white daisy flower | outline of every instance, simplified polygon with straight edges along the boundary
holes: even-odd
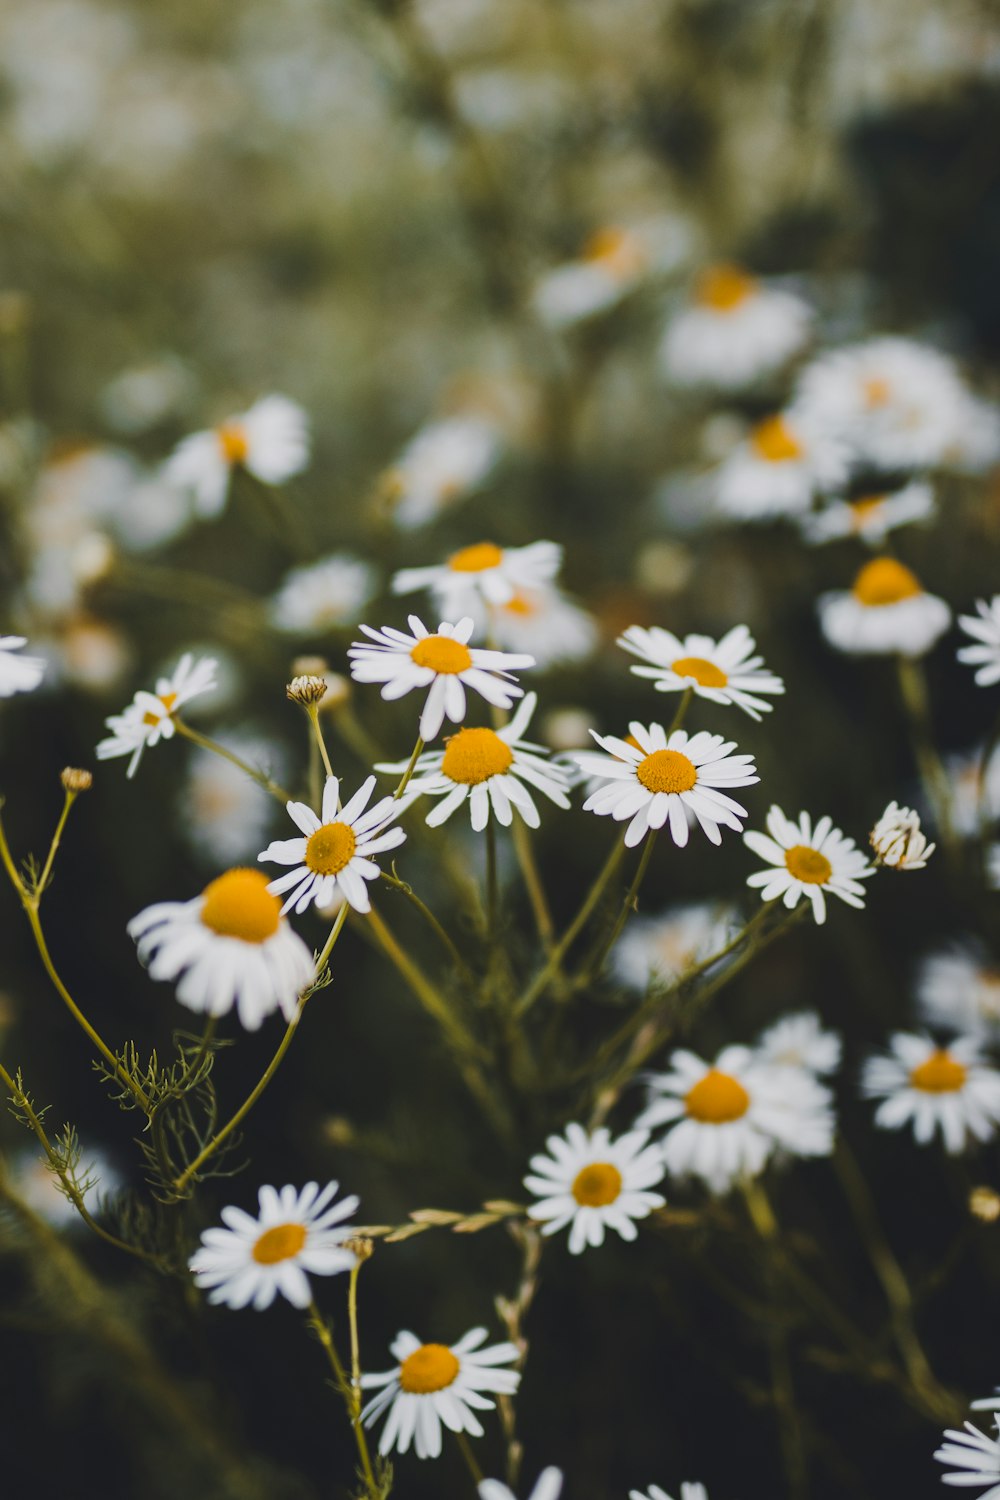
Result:
[[[473,831],[481,832],[492,814],[504,826],[510,825],[515,809],[529,827],[537,828],[541,820],[529,787],[539,791],[558,806],[567,810],[570,804],[566,794],[568,779],[564,771],[547,757],[545,748],[523,738],[537,703],[537,694],[526,695],[510,722],[499,730],[483,727],[464,727],[447,739],[444,748],[420,755],[403,800],[407,805],[419,794],[442,798],[425,819],[429,826],[439,826],[468,800]],[[377,765],[379,771],[399,774],[407,768],[405,762]]]
[[[880,555],[866,563],[858,573],[850,590],[830,592],[821,596],[818,602],[821,628],[828,641],[837,649],[852,654],[897,654],[915,658],[926,653],[947,629],[951,621],[951,610],[945,601],[925,591],[914,573],[895,558]]]
[[[432,634],[417,616],[409,615],[410,635],[388,625],[379,631],[363,624],[359,628],[375,643],[354,642],[349,651],[352,677],[358,682],[383,684],[381,696],[387,700],[397,700],[413,690],[429,689],[419,721],[419,736],[425,741],[436,739],[446,715],[452,723],[461,724],[467,712],[466,687],[494,706],[508,711],[524,691],[512,680],[511,670],[534,666],[533,656],[469,647],[475,621],[467,615],[455,624],[442,622]]]
[[[539,1199],[528,1207],[528,1217],[542,1224],[541,1234],[547,1237],[569,1226],[569,1251],[574,1254],[603,1245],[606,1229],[613,1229],[628,1242],[638,1236],[634,1222],[666,1204],[662,1195],[649,1191],[664,1175],[664,1162],[658,1149],[649,1145],[649,1131],[633,1130],[613,1140],[608,1130],[603,1127],[589,1133],[576,1123],[570,1123],[562,1136],[553,1134],[546,1142],[549,1154],[537,1154],[530,1159],[532,1174],[525,1177],[524,1186]]]
[[[873,546],[883,546],[890,532],[904,525],[932,519],[937,511],[933,486],[926,481],[914,479],[896,491],[862,494],[848,501],[831,501],[818,512],[802,516],[802,524],[804,538],[814,545],[853,536]]]
[[[963,474],[974,475],[984,474],[1000,462],[1000,410],[993,404],[968,393],[963,407],[960,429],[955,435],[946,455],[947,466]]]
[[[394,1450],[404,1454],[413,1442],[418,1459],[439,1457],[442,1446],[442,1424],[452,1432],[483,1436],[483,1429],[472,1409],[487,1410],[495,1408],[494,1394],[514,1395],[522,1377],[517,1370],[497,1368],[520,1358],[516,1346],[509,1341],[481,1348],[488,1331],[482,1327],[473,1329],[452,1347],[437,1343],[422,1344],[412,1332],[402,1331],[389,1348],[398,1365],[387,1373],[362,1375],[361,1385],[367,1389],[383,1387],[362,1412],[365,1425],[371,1427],[388,1409],[388,1416],[379,1441],[379,1452],[385,1456]]]
[[[197,658],[185,652],[172,674],[157,679],[155,691],[137,690],[131,705],[120,714],[108,717],[105,722],[112,734],[97,744],[96,752],[99,759],[117,758],[126,755],[131,755],[127,776],[133,777],[146,746],[154,746],[161,740],[173,737],[175,730],[173,715],[192,699],[216,687],[216,660],[212,658]]]
[[[681,638],[660,627],[630,626],[618,640],[618,644],[645,662],[630,668],[636,675],[652,679],[657,690],[664,692],[693,690],[695,695],[717,703],[736,705],[759,723],[762,713],[771,711],[772,705],[757,694],[782,695],[785,690],[782,679],[763,669],[763,658],[755,654],[756,642],[745,624],[732,627],[718,642],[707,636],[694,634]]]
[[[1000,681],[1000,595],[996,595],[987,603],[984,599],[976,602],[977,615],[959,615],[959,625],[973,640],[974,644],[962,647],[956,655],[960,662],[977,667],[974,681],[981,686],[991,686]]]
[[[608,754],[580,753],[574,757],[585,772],[604,781],[585,801],[584,809],[619,821],[630,820],[624,838],[626,847],[635,847],[650,830],[658,830],[668,824],[671,838],[679,848],[687,845],[690,824],[697,823],[712,843],[720,845],[722,825],[741,833],[746,809],[719,789],[757,784],[756,766],[751,755],[729,755],[736,743],[702,731],[692,735],[680,729],[668,736],[662,725],[631,722],[630,741],[591,733]]]
[[[154,980],[180,980],[175,994],[179,1002],[193,1011],[219,1017],[235,1007],[241,1024],[248,1030],[257,1030],[265,1018],[279,1008],[287,1021],[295,1016],[300,992],[316,977],[313,953],[282,917],[279,899],[270,893],[266,875],[254,869],[234,868],[213,880],[198,897],[186,902],[161,902],[144,909],[128,925],[129,935],[136,941],[139,958]]]
[[[744,843],[771,868],[751,873],[746,882],[751,888],[760,888],[762,900],[769,901],[781,897],[786,907],[793,908],[803,894],[811,901],[816,922],[821,925],[826,919],[826,895],[831,893],[857,909],[864,907],[864,890],[860,882],[876,872],[853,840],[834,827],[829,817],[821,817],[813,827],[809,814],[801,812],[797,823],[787,817],[777,805],[771,805],[766,822],[768,835],[753,830],[744,834]]]
[[[556,586],[548,585],[533,589],[519,589],[505,604],[492,606],[487,617],[492,637],[501,649],[531,652],[536,669],[541,670],[587,659],[598,645],[598,627],[592,616],[571,600]]]
[[[307,1308],[313,1299],[308,1275],[331,1275],[353,1269],[357,1257],[342,1246],[351,1231],[343,1221],[356,1211],[359,1201],[354,1194],[334,1203],[339,1184],[334,1180],[321,1190],[317,1182],[309,1182],[299,1191],[289,1184],[279,1190],[267,1185],[259,1189],[259,1214],[257,1218],[232,1205],[220,1211],[225,1228],[211,1228],[202,1232],[201,1247],[190,1258],[189,1267],[199,1288],[209,1289],[209,1302],[240,1310],[251,1303],[256,1311],[268,1308],[279,1293],[297,1308]]]
[[[724,947],[735,932],[736,913],[733,909],[717,903],[703,903],[677,907],[659,916],[634,916],[612,949],[611,964],[615,978],[630,989],[643,993],[653,985],[664,987],[678,979],[691,967]]]
[[[915,1141],[927,1145],[939,1129],[947,1152],[960,1154],[973,1140],[982,1142],[992,1138],[1000,1121],[1000,1073],[981,1059],[979,1038],[961,1035],[944,1047],[938,1046],[930,1036],[896,1032],[889,1039],[890,1054],[869,1057],[862,1071],[862,1092],[869,1098],[882,1100],[874,1116],[876,1126],[894,1130],[912,1122]]]
[[[377,572],[370,563],[346,554],[336,554],[313,564],[292,569],[269,604],[269,616],[274,627],[287,634],[320,634],[339,626],[355,624],[377,587]]]
[[[783,368],[806,347],[810,337],[814,313],[807,303],[793,293],[765,284],[737,265],[721,264],[705,269],[697,280],[690,303],[671,319],[664,334],[659,356],[664,373],[677,386],[708,386],[722,390],[738,390]]]
[[[668,1171],[675,1177],[698,1176],[716,1193],[726,1192],[740,1177],[757,1176],[776,1152],[805,1157],[829,1155],[833,1146],[834,1121],[830,1091],[805,1069],[767,1064],[750,1047],[735,1045],[724,1048],[713,1064],[682,1048],[669,1057],[671,1072],[649,1075],[649,1103],[636,1122],[639,1128],[670,1127],[660,1143]]]
[[[1000,1031],[1000,968],[976,939],[965,939],[948,948],[926,956],[919,965],[916,981],[916,997],[921,1014],[929,1023],[984,1037],[996,1037]]]
[[[774,1066],[796,1067],[818,1076],[830,1075],[839,1066],[842,1047],[840,1036],[835,1033],[824,1030],[816,1012],[801,1012],[784,1017],[766,1029],[757,1040],[756,1047],[757,1056],[765,1063]]]
[[[20,692],[31,691],[38,686],[44,675],[46,664],[43,658],[16,655],[27,643],[25,636],[0,636],[0,697],[8,697]]]
[[[563,1483],[563,1474],[557,1467],[547,1467],[540,1474],[527,1500],[559,1500]],[[494,1479],[485,1479],[478,1486],[479,1500],[516,1500],[514,1493],[506,1484]]]
[[[377,782],[373,774],[341,809],[340,802],[340,779],[329,775],[325,782],[320,816],[304,803],[289,800],[285,808],[303,836],[272,842],[257,859],[295,867],[269,883],[268,890],[276,896],[288,893],[281,912],[294,908],[299,915],[312,904],[328,908],[338,888],[354,910],[364,914],[371,910],[366,882],[378,879],[380,871],[372,856],[398,847],[407,837],[401,828],[389,826],[402,810],[403,802],[386,796],[367,808]]]
[[[945,1440],[932,1456],[941,1463],[952,1466],[951,1471],[942,1475],[942,1483],[965,1488],[972,1486],[989,1486],[981,1491],[978,1500],[1000,1500],[1000,1422],[996,1422],[997,1436],[991,1438],[967,1420],[963,1425],[963,1430],[947,1429],[943,1435]]]
[[[678,1500],[709,1500],[708,1493],[704,1485],[699,1482],[682,1481]],[[635,1490],[629,1491],[629,1500],[673,1500],[670,1496],[657,1485],[650,1485],[645,1493]]]
[[[654,247],[640,229],[610,225],[598,229],[588,238],[579,257],[551,269],[537,283],[532,297],[535,309],[541,319],[552,328],[567,328],[612,309],[637,287],[655,265]],[[673,258],[677,258],[678,250],[675,246]]]
[[[869,841],[880,865],[897,870],[915,870],[925,868],[927,861],[936,849],[936,844],[928,842],[922,831],[918,813],[893,801],[887,807],[870,833]]]
[[[716,505],[723,514],[737,520],[764,521],[783,516],[799,516],[808,511],[816,497],[840,489],[848,477],[848,457],[842,446],[827,433],[808,423],[799,413],[793,410],[769,417],[755,426],[747,437],[721,465],[716,476]]]
[[[392,583],[393,593],[402,594],[425,588],[430,589],[442,615],[453,619],[476,613],[476,606],[506,605],[521,589],[537,589],[553,580],[562,564],[562,547],[550,541],[541,541],[519,548],[501,548],[489,540],[463,548],[451,555],[445,563],[427,567],[403,569],[396,574]]]
[[[478,490],[489,478],[496,466],[501,452],[500,432],[495,424],[480,414],[464,413],[433,422],[418,431],[401,453],[395,465],[382,478],[382,489],[390,505],[394,522],[405,530],[422,526],[450,507]]]
[[[278,485],[302,471],[309,461],[309,437],[307,416],[299,404],[279,394],[262,398],[245,412],[231,417],[213,429],[193,434],[182,440],[163,469],[167,480],[194,493],[196,513],[206,518],[218,515],[225,507],[232,470],[239,465],[264,484]]]
[[[983,758],[986,746],[980,745],[969,751],[946,756],[944,762],[950,788],[951,817],[956,832],[966,838],[977,837],[983,827],[1000,819],[1000,746],[991,753],[988,765],[984,767]]]

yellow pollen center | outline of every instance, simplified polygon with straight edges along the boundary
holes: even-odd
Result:
[[[911,1086],[922,1091],[932,1093],[943,1093],[956,1092],[962,1089],[967,1077],[967,1068],[957,1061],[944,1049],[937,1049],[921,1064],[912,1070],[910,1077]]]
[[[622,1189],[622,1175],[615,1165],[605,1162],[597,1162],[586,1165],[575,1177],[571,1190],[574,1198],[579,1205],[584,1206],[599,1207],[606,1206],[616,1201]]]
[[[891,391],[889,382],[884,377],[869,377],[863,381],[863,394],[865,405],[872,409],[884,406],[890,401]]]
[[[644,268],[646,257],[643,248],[634,235],[619,227],[608,226],[597,229],[587,240],[583,248],[583,260],[601,265],[615,276],[628,277],[636,274]]]
[[[308,868],[315,873],[323,875],[335,875],[345,868],[354,855],[357,841],[352,827],[341,821],[323,825],[310,836],[306,845],[305,862]]]
[[[512,598],[502,607],[509,613],[524,617],[530,617],[538,612],[538,606],[534,599],[523,593],[515,593]]]
[[[448,1347],[440,1344],[426,1344],[413,1351],[402,1363],[399,1377],[402,1390],[414,1394],[428,1394],[444,1389],[453,1383],[460,1370],[460,1361]]]
[[[454,782],[475,785],[485,781],[494,775],[505,773],[513,763],[514,757],[510,748],[491,728],[464,728],[447,740],[442,763],[442,773]]]
[[[245,431],[239,423],[225,423],[217,429],[217,436],[224,460],[231,466],[244,463],[248,455],[248,443]]]
[[[200,919],[202,923],[220,936],[236,938],[248,943],[264,943],[276,933],[279,928],[281,899],[267,891],[268,877],[263,871],[246,868],[235,868],[214,879],[204,890]]]
[[[870,517],[875,514],[884,506],[886,495],[868,495],[859,497],[849,502],[852,513],[852,520],[855,526],[861,526]]]
[[[460,550],[449,557],[448,566],[452,571],[471,573],[481,572],[496,567],[502,562],[503,550],[491,542],[482,542]]]
[[[700,686],[718,688],[725,687],[728,682],[728,675],[708,659],[694,657],[683,657],[673,662],[672,669],[679,676],[693,678]]]
[[[472,666],[472,655],[464,644],[449,637],[438,635],[430,635],[419,641],[411,650],[410,655],[413,662],[418,666],[442,674],[455,675],[467,670]]]
[[[785,865],[793,877],[803,883],[822,885],[828,882],[833,872],[831,863],[822,853],[806,845],[796,845],[785,851]]]
[[[779,462],[795,460],[802,457],[803,449],[782,417],[775,415],[764,420],[752,430],[750,442],[757,456],[768,462]]]
[[[731,311],[743,304],[754,292],[757,286],[756,279],[738,266],[730,264],[719,264],[705,270],[698,279],[695,291],[695,301],[701,305],[720,312]]]
[[[878,557],[866,564],[857,575],[852,590],[855,598],[862,604],[869,607],[880,607],[895,604],[905,599],[919,595],[922,591],[920,583],[915,574],[903,564],[890,557]]]
[[[750,1096],[742,1084],[735,1078],[712,1068],[687,1094],[684,1101],[688,1116],[706,1124],[720,1124],[732,1122],[742,1117],[750,1106]]]
[[[166,713],[170,713],[176,701],[177,696],[174,692],[159,696],[159,701],[161,702]],[[162,716],[148,710],[143,716],[143,723],[151,727],[153,727],[160,723]]]
[[[306,1230],[301,1224],[287,1223],[268,1228],[257,1240],[252,1248],[252,1258],[261,1265],[274,1265],[298,1255],[305,1245],[307,1236]]]
[[[652,793],[681,793],[689,790],[697,783],[697,770],[691,760],[680,752],[662,748],[646,756],[636,769],[636,774],[640,783]]]

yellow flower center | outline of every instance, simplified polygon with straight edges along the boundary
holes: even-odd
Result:
[[[203,924],[220,936],[237,938],[248,943],[263,943],[276,934],[279,926],[281,899],[267,891],[268,877],[263,871],[246,868],[235,868],[214,879],[204,890],[200,919]]]
[[[739,266],[731,264],[718,264],[703,271],[696,284],[695,299],[699,304],[719,312],[731,311],[743,304],[756,290],[758,281]]]
[[[702,1123],[715,1124],[729,1123],[742,1117],[750,1106],[750,1095],[738,1079],[712,1068],[704,1076],[685,1096],[685,1105],[688,1115]]]
[[[492,729],[476,727],[462,729],[447,740],[442,763],[442,773],[454,782],[475,785],[485,781],[494,775],[505,773],[513,763],[514,757],[510,748]]]
[[[967,1068],[952,1057],[946,1049],[937,1049],[921,1064],[912,1070],[910,1076],[910,1086],[922,1091],[932,1093],[943,1093],[956,1092],[962,1089],[966,1081]]]
[[[634,235],[618,226],[607,226],[597,229],[587,240],[583,248],[583,259],[601,265],[613,275],[625,278],[635,275],[643,269],[646,262],[646,256],[642,246]]]
[[[166,714],[170,713],[176,701],[177,696],[174,692],[159,696],[159,700],[162,704]],[[143,716],[143,723],[151,727],[154,727],[161,722],[162,716],[148,710]]]
[[[822,853],[806,845],[796,845],[785,851],[785,861],[788,871],[796,879],[803,883],[822,885],[829,881],[833,872],[831,863]]]
[[[622,1175],[614,1164],[603,1162],[587,1164],[575,1177],[571,1191],[576,1202],[582,1206],[602,1207],[615,1202],[620,1194],[622,1186]]]
[[[248,442],[245,430],[240,423],[224,423],[215,431],[224,460],[231,466],[244,463],[248,455]]]
[[[402,1390],[414,1394],[428,1394],[444,1389],[453,1383],[460,1371],[460,1361],[448,1347],[440,1344],[424,1344],[410,1354],[402,1363],[399,1379]]]
[[[323,825],[310,836],[306,845],[305,862],[308,868],[315,873],[323,875],[335,875],[345,868],[354,855],[357,841],[351,825],[341,822],[334,822]]]
[[[872,376],[865,379],[862,385],[864,403],[869,409],[874,409],[884,406],[889,402],[891,395],[891,388],[888,380],[883,377]]]
[[[539,607],[536,600],[523,593],[515,593],[512,598],[502,607],[509,613],[524,617],[530,617],[536,614]]]
[[[886,499],[886,495],[868,495],[859,497],[849,502],[852,513],[852,522],[855,528],[860,528],[866,521],[883,507]]]
[[[460,550],[449,557],[447,566],[453,571],[469,573],[481,572],[498,566],[503,558],[503,550],[492,542],[481,542]]]
[[[701,686],[717,688],[725,687],[728,682],[728,675],[712,662],[704,658],[692,657],[683,657],[673,662],[672,669],[679,676],[692,678]]]
[[[878,557],[867,563],[857,575],[852,590],[854,597],[862,604],[869,607],[880,607],[895,604],[905,599],[919,595],[922,591],[919,581],[914,573],[903,564],[890,557]]]
[[[803,451],[802,447],[782,417],[775,415],[764,420],[753,429],[750,440],[753,449],[758,457],[768,462],[779,462],[795,460],[802,457]]]
[[[455,675],[467,670],[472,666],[472,656],[467,647],[459,641],[440,635],[430,635],[419,641],[410,651],[411,660],[418,666],[441,674]]]
[[[286,1223],[269,1228],[257,1239],[252,1250],[252,1258],[261,1265],[274,1265],[297,1256],[305,1246],[307,1235],[306,1227],[295,1223]]]
[[[646,756],[636,769],[636,774],[641,784],[650,791],[656,793],[681,793],[689,790],[697,783],[697,770],[691,760],[680,752],[662,748]]]

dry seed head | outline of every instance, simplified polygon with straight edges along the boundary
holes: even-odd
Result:
[[[327,684],[324,678],[310,674],[303,674],[293,678],[286,686],[286,696],[292,701],[308,708],[318,704],[324,697],[327,691]]]
[[[93,777],[91,771],[81,768],[65,767],[60,774],[60,780],[65,790],[70,793],[77,794],[88,790],[92,787]]]
[[[968,1203],[969,1209],[974,1217],[985,1223],[992,1223],[1000,1219],[1000,1195],[993,1188],[986,1186],[977,1186],[970,1191]]]

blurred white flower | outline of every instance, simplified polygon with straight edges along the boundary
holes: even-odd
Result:
[[[803,895],[811,901],[816,922],[821,925],[826,919],[826,893],[833,894],[858,910],[864,906],[864,889],[859,882],[876,873],[864,853],[825,816],[813,825],[809,814],[801,812],[797,823],[788,818],[776,804],[771,806],[766,821],[767,835],[753,830],[744,834],[744,843],[770,867],[753,873],[746,879],[750,888],[759,888],[764,902],[781,898],[788,909],[794,908]]]
[[[889,1037],[889,1052],[868,1058],[862,1070],[862,1091],[867,1098],[881,1100],[874,1117],[877,1127],[896,1130],[912,1122],[915,1141],[922,1145],[928,1144],[939,1129],[947,1152],[957,1155],[973,1142],[991,1140],[1000,1121],[1000,1073],[982,1059],[979,1039],[968,1035],[957,1037],[945,1047],[938,1046],[929,1036],[898,1032]]]
[[[159,357],[124,369],[107,383],[100,395],[100,406],[108,422],[116,431],[130,435],[143,433],[172,417],[187,405],[194,393],[196,380],[188,367],[177,356],[165,354]]]
[[[840,1061],[842,1046],[840,1037],[835,1033],[824,1030],[816,1012],[801,1012],[783,1017],[764,1031],[757,1040],[755,1049],[759,1058],[770,1065],[796,1067],[819,1076],[825,1076],[835,1071]]]
[[[309,635],[320,634],[342,625],[354,625],[377,588],[377,573],[372,564],[348,554],[334,554],[317,562],[290,570],[270,603],[270,619],[277,629],[287,634]]]
[[[981,1037],[996,1037],[1000,1032],[1000,964],[994,962],[978,940],[963,939],[946,948],[925,956],[918,967],[915,989],[920,1012],[928,1023]]]
[[[492,606],[488,615],[490,635],[503,650],[528,651],[533,657],[536,670],[543,670],[586,659],[592,654],[598,643],[597,623],[588,612],[573,602],[555,585],[544,585],[535,589],[521,588],[504,604]]]
[[[45,671],[44,658],[18,655],[28,641],[24,636],[0,636],[0,697],[9,697],[19,692],[33,691],[41,682]]]
[[[185,785],[177,808],[189,842],[205,861],[217,867],[220,862],[232,864],[254,857],[273,822],[276,805],[273,798],[238,766],[207,749],[196,748],[189,760]],[[280,779],[283,773],[284,747],[248,731],[217,734],[217,742],[241,757],[244,761]]]
[[[736,931],[736,914],[734,909],[719,903],[707,902],[676,907],[658,916],[634,916],[613,948],[610,961],[613,973],[620,983],[641,993],[652,985],[665,986],[680,978],[690,967],[723,948]]]
[[[286,397],[274,394],[260,399],[244,413],[232,416],[213,429],[190,435],[179,444],[163,469],[167,481],[193,491],[196,512],[203,518],[216,517],[225,507],[232,469],[240,465],[265,485],[278,485],[302,471],[308,465],[310,448],[307,416],[301,406]]]
[[[396,524],[405,530],[422,526],[476,491],[489,479],[499,459],[502,447],[501,433],[496,424],[483,415],[468,413],[444,418],[426,425],[410,440],[395,463],[382,477],[382,488]]]
[[[563,1482],[562,1472],[556,1467],[546,1467],[540,1474],[527,1500],[559,1500]],[[516,1500],[514,1493],[508,1486],[495,1479],[484,1479],[478,1486],[479,1500]]]
[[[11,1177],[17,1194],[30,1208],[47,1222],[59,1228],[83,1227],[83,1223],[74,1204],[67,1198],[44,1156],[28,1147],[14,1155],[10,1167]],[[99,1149],[92,1151],[84,1148],[75,1174],[85,1207],[92,1216],[99,1216],[102,1199],[113,1196],[122,1185],[122,1177],[105,1153]]]
[[[894,558],[881,555],[862,566],[849,591],[832,591],[821,596],[818,603],[821,628],[829,643],[843,652],[854,654],[898,654],[908,658],[924,655],[948,628],[952,612],[944,600],[925,591],[914,572]]]
[[[704,1485],[699,1482],[681,1481],[679,1500],[709,1500],[708,1493]],[[673,1500],[660,1486],[650,1484],[646,1493],[635,1490],[629,1491],[629,1500]]]
[[[937,845],[928,842],[921,829],[918,813],[893,801],[887,807],[870,833],[870,843],[879,864],[898,870],[923,869]]]
[[[675,269],[689,255],[692,241],[689,227],[679,218],[660,218],[632,226],[610,225],[597,229],[586,242],[579,257],[550,270],[537,282],[532,299],[538,316],[552,328],[567,328],[613,309],[649,276]]]
[[[960,662],[976,667],[975,682],[981,686],[991,686],[1000,680],[1000,595],[996,595],[988,603],[984,600],[976,601],[976,616],[965,615],[959,616],[959,625],[973,640],[974,644],[962,647],[956,655]]]
[[[832,500],[817,512],[805,515],[800,519],[805,540],[815,545],[854,536],[873,546],[882,546],[890,532],[904,525],[931,519],[937,512],[933,486],[924,480],[913,480],[896,491],[861,495],[849,501]]]
[[[738,390],[781,369],[805,348],[812,332],[813,311],[804,300],[790,292],[766,284],[736,265],[721,264],[704,269],[696,282],[691,300],[667,325],[660,348],[660,362],[665,373],[676,386],[709,386],[721,390]]]
[[[764,419],[720,466],[716,478],[716,506],[720,513],[735,520],[765,521],[784,516],[797,517],[808,511],[815,498],[841,488],[848,477],[848,457],[840,442],[804,419],[799,412],[792,410]]]
[[[947,1429],[943,1435],[945,1440],[940,1448],[935,1451],[934,1458],[941,1463],[950,1466],[950,1472],[941,1475],[942,1483],[967,1489],[971,1486],[989,1486],[980,1493],[978,1500],[1000,1500],[1000,1418],[994,1424],[998,1435],[991,1438],[967,1420],[963,1425],[963,1430]],[[982,1406],[981,1402],[975,1402],[974,1408]]]
[[[430,589],[442,617],[455,620],[468,614],[474,617],[485,607],[506,605],[522,590],[543,587],[554,579],[562,563],[562,547],[550,541],[539,541],[520,548],[502,548],[489,540],[465,547],[453,554],[443,564],[399,570],[392,581],[393,593],[402,594],[425,588]]]

